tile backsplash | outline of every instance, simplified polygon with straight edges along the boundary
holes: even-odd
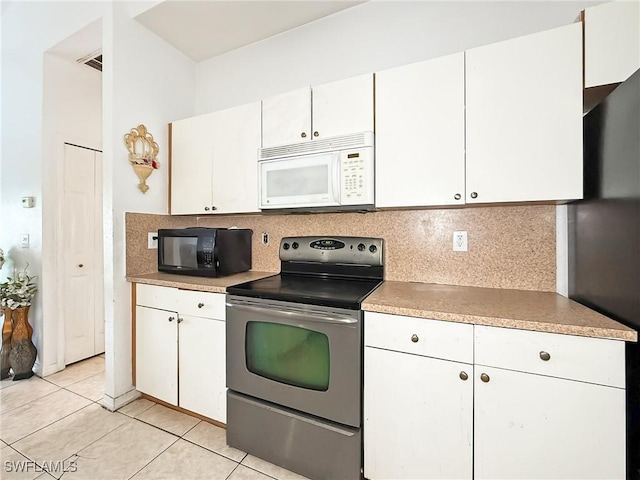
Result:
[[[548,291],[556,290],[555,205],[533,205],[529,206],[498,206],[466,208],[386,211],[361,213],[299,214],[279,214],[193,217],[128,213],[126,217],[127,250],[126,256],[128,276],[157,271],[156,250],[147,250],[147,232],[153,232],[160,228],[181,228],[190,226],[251,228],[253,232],[253,270],[275,272],[280,270],[278,249],[281,238],[287,236],[307,235],[330,236],[334,235],[379,237],[385,239],[385,279],[390,280],[471,286]],[[453,252],[453,231],[468,231],[468,252]],[[263,245],[261,241],[262,233],[269,233],[269,244]]]

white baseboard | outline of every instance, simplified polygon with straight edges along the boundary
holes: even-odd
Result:
[[[135,400],[141,396],[140,392],[134,389],[133,389],[128,392],[115,398],[109,396],[105,394],[100,402],[100,404],[110,411],[115,411],[127,404]]]

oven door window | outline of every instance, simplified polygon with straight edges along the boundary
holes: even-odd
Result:
[[[246,364],[249,371],[257,375],[282,383],[308,389],[320,391],[326,391],[329,385],[330,365],[329,340],[325,334],[308,329],[287,325],[265,322],[252,322],[247,322],[246,331]]]

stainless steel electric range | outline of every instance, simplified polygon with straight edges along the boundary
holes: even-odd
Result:
[[[352,237],[289,237],[282,240],[280,246],[281,274],[228,288],[226,341],[227,363],[227,444],[313,479],[360,479],[362,464],[362,404],[363,364],[361,303],[383,280],[383,239]]]

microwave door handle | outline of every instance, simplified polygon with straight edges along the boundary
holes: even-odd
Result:
[[[336,151],[333,155],[332,164],[333,162],[333,178],[332,187],[333,199],[336,203],[340,204],[341,199],[340,196],[341,191],[340,158],[340,153]]]

